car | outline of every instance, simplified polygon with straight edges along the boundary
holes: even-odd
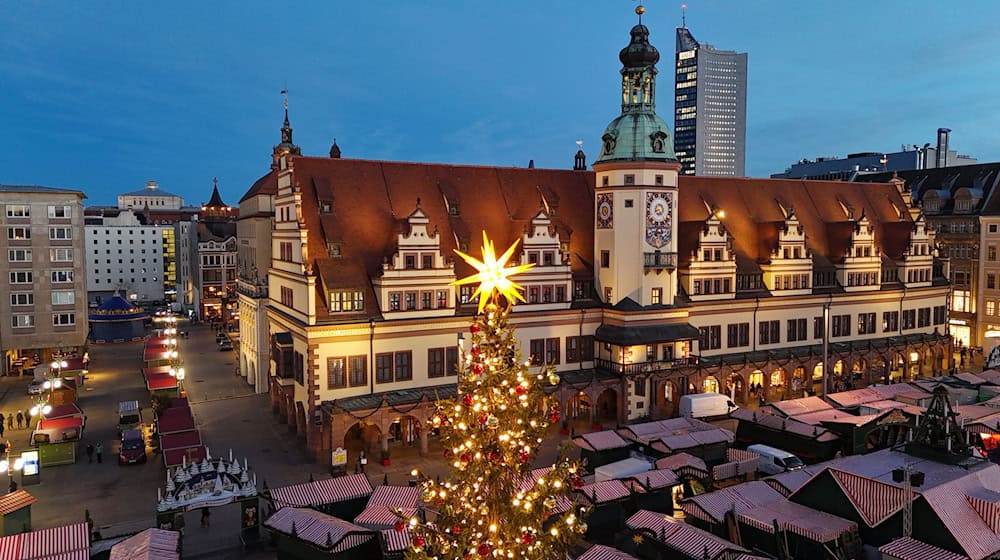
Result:
[[[145,438],[141,429],[130,429],[121,433],[121,445],[119,453],[119,465],[146,463],[147,459]]]
[[[221,351],[233,351],[233,346],[232,341],[227,338],[218,343],[219,349]]]
[[[39,380],[32,380],[28,386],[27,393],[30,395],[41,395],[44,391],[44,382]]]

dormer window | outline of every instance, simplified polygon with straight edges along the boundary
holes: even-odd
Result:
[[[422,269],[433,269],[433,255],[429,254],[421,254],[422,264]]]
[[[342,246],[340,242],[328,242],[327,247],[329,256],[333,258],[338,258],[342,256]]]
[[[332,202],[326,201],[320,201],[320,214],[332,214]]]
[[[543,255],[543,266],[554,266],[554,253],[551,251],[544,251],[542,257]]]
[[[331,312],[351,312],[364,310],[364,294],[362,290],[352,289],[336,290],[330,292],[330,308]]]
[[[404,268],[407,270],[411,270],[416,269],[416,255],[409,254],[404,256]]]

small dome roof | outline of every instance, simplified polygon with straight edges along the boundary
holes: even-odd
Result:
[[[621,62],[626,68],[635,67],[644,67],[656,64],[660,60],[660,55],[657,49],[649,43],[649,32],[648,28],[640,23],[632,28],[630,32],[631,36],[631,40],[629,44],[620,51],[619,57]]]
[[[119,295],[114,295],[101,304],[97,309],[100,311],[130,311],[136,307]]]
[[[602,148],[597,163],[612,161],[676,161],[672,138],[667,123],[654,112],[633,112],[620,115],[608,125],[602,137]]]

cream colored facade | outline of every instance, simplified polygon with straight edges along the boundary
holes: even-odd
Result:
[[[979,269],[978,274],[980,288],[976,293],[977,299],[975,307],[978,317],[977,323],[980,331],[976,336],[982,343],[984,353],[988,355],[991,350],[1000,344],[1000,288],[1000,259],[997,254],[1000,249],[1000,216],[984,215],[979,217],[980,223],[980,241],[979,245],[981,254],[978,264]]]
[[[88,331],[87,312],[86,269],[84,265],[84,241],[83,192],[41,187],[0,186],[0,217],[4,230],[0,238],[0,281],[3,287],[0,303],[0,350],[5,358],[0,366],[4,374],[16,358],[36,354],[46,364],[54,351],[77,350],[85,344]]]
[[[270,368],[269,359],[269,331],[267,319],[268,281],[267,271],[271,264],[271,233],[274,221],[273,193],[261,193],[241,200],[239,208],[240,214],[237,224],[237,256],[240,339],[239,343],[240,373],[248,383],[254,387],[257,393],[267,393]]]

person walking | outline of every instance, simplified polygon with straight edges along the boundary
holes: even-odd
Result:
[[[201,528],[210,528],[210,515],[209,508],[203,507],[201,510]]]
[[[23,425],[24,417],[23,413],[20,409],[16,416],[17,423],[17,427],[18,429],[22,429]]]
[[[5,427],[4,421],[4,417],[2,413],[0,413],[0,438],[4,437]]]
[[[88,463],[92,463],[93,461],[93,457],[95,450],[94,445],[89,443],[86,447],[86,454],[88,458]]]
[[[103,450],[101,442],[98,442],[95,448],[96,457],[98,463],[102,463],[102,456]]]

